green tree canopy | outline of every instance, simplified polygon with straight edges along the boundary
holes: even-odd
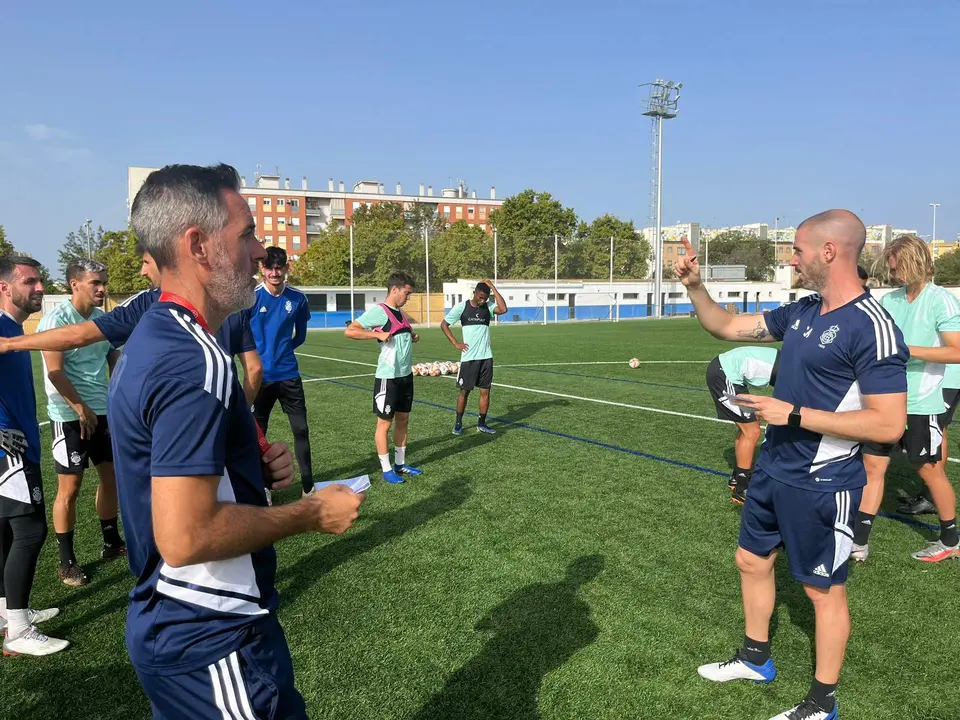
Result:
[[[575,276],[590,279],[603,279],[609,277],[610,237],[614,239],[614,279],[639,279],[647,277],[649,267],[650,245],[642,233],[636,230],[632,221],[626,221],[610,214],[605,214],[589,224],[581,223],[578,233],[582,247],[583,262],[581,274]]]
[[[960,285],[960,253],[953,251],[940,255],[935,261],[935,281],[938,285],[949,286],[953,286]]]
[[[150,284],[148,279],[140,275],[142,257],[136,253],[137,237],[131,228],[124,231],[109,231],[104,233],[102,239],[102,247],[95,254],[95,259],[105,264],[108,270],[108,289],[114,293],[131,293],[149,288]]]
[[[717,234],[703,241],[708,243],[710,265],[746,265],[746,279],[750,281],[767,281],[773,278],[776,263],[775,244],[739,230],[729,230]]]
[[[558,236],[565,247],[575,242],[578,219],[574,209],[565,207],[548,193],[528,189],[507,199],[502,206],[490,214],[489,222],[498,232],[500,276],[522,279],[535,279],[552,277],[554,265],[554,235]],[[571,248],[574,258],[579,248]],[[569,272],[565,265],[565,275]]]
[[[89,229],[84,225],[77,231],[71,231],[67,236],[58,254],[61,274],[65,278],[67,268],[72,261],[79,258],[96,258],[99,252],[104,248],[105,242],[104,237],[105,233],[101,225],[95,231]]]

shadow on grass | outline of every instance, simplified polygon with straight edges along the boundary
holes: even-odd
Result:
[[[76,718],[86,720],[121,720],[150,717],[150,705],[140,686],[137,676],[129,662],[99,663],[94,666],[72,658],[83,652],[80,648],[72,647],[50,658],[17,658],[18,674],[14,676],[10,687],[4,688],[6,710],[12,713],[6,716],[0,710],[0,717],[27,718],[34,720],[63,720]],[[7,704],[13,702],[16,697],[16,708]]]
[[[453,718],[460,720],[537,720],[540,716],[537,699],[544,676],[567,663],[575,654],[595,641],[600,632],[591,618],[590,606],[577,596],[579,588],[597,577],[603,569],[603,556],[593,555],[579,558],[570,564],[565,578],[559,582],[533,584],[516,591],[479,621],[475,629],[492,634],[482,650],[449,678],[443,688],[415,716],[415,720],[442,720]]]
[[[335,542],[321,546],[279,573],[277,580],[278,590],[283,604],[292,604],[303,593],[311,588],[322,575],[372,549],[385,544],[464,504],[471,494],[468,479],[459,478],[444,481],[429,497],[397,510],[380,515],[367,527],[357,533],[349,533]]]
[[[789,621],[808,637],[810,649],[810,666],[815,667],[816,650],[815,637],[815,616],[812,602],[807,596],[802,584],[792,577],[785,553],[781,550],[775,564],[775,577],[777,602],[770,626],[770,638],[774,639],[779,622],[780,607],[786,607],[789,614]]]

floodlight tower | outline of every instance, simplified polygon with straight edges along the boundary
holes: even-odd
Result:
[[[661,231],[662,221],[662,123],[664,119],[676,118],[678,111],[678,102],[682,84],[667,80],[658,79],[653,82],[644,84],[639,87],[650,87],[649,94],[645,101],[647,109],[643,114],[652,118],[652,152],[651,209],[655,217],[656,236],[655,240],[653,317],[662,317],[662,264],[663,252]]]

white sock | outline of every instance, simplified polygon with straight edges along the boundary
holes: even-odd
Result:
[[[6,598],[4,597],[0,597],[0,618],[6,619],[7,615],[7,611]]]
[[[393,469],[392,468],[389,457],[389,452],[385,454],[378,455],[383,472],[387,472]]]
[[[30,625],[28,617],[29,609],[7,609],[8,622],[7,631],[7,637],[12,639],[20,636],[30,628]]]
[[[400,466],[404,465],[405,461],[405,454],[406,446],[395,446],[395,463]]]

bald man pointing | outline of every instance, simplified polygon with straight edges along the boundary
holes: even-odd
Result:
[[[692,248],[676,263],[676,275],[687,288],[702,327],[717,338],[737,342],[784,342],[774,397],[740,395],[736,402],[755,411],[769,426],[743,510],[736,560],[740,572],[745,616],[744,646],[728,661],[700,666],[699,675],[713,681],[747,680],[767,683],[777,675],[770,653],[769,624],[775,605],[774,563],[779,546],[785,547],[792,576],[801,583],[814,606],[816,623],[816,669],[810,692],[798,705],[770,720],[834,720],[837,716],[835,692],[850,630],[845,584],[853,535],[853,524],[866,478],[861,452],[862,442],[893,443],[901,437],[906,420],[906,346],[890,315],[863,288],[857,274],[857,260],[865,242],[865,227],[856,215],[844,210],[830,210],[807,219],[798,227],[791,261],[802,287],[818,293],[760,315],[732,315],[714,303],[701,281],[700,269]]]

